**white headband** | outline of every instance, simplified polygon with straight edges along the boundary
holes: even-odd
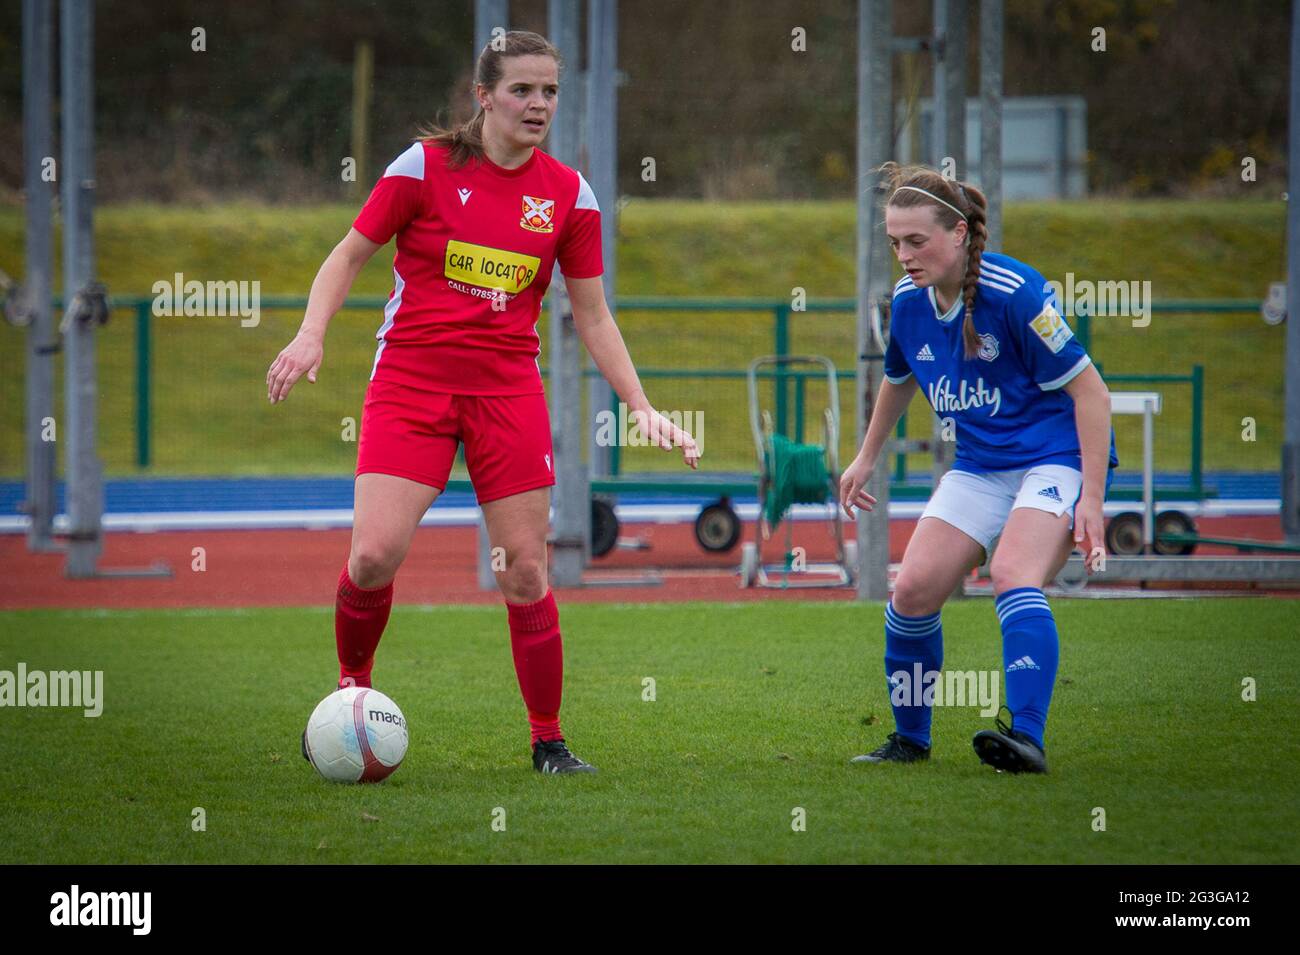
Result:
[[[899,187],[896,191],[909,190],[918,192],[950,208],[965,220],[968,218],[962,211],[945,200],[925,190],[918,187],[904,185]]]

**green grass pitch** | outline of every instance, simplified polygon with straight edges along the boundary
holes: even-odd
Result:
[[[1300,802],[1294,799],[1300,755],[1295,728],[1300,662],[1295,602],[1263,599],[1054,601],[1064,649],[1047,737],[1050,776],[1002,776],[976,762],[969,737],[992,722],[970,707],[936,710],[934,759],[918,766],[851,766],[847,759],[877,744],[892,727],[883,677],[881,606],[814,603],[560,605],[566,644],[565,729],[576,752],[601,768],[596,777],[540,777],[528,763],[527,728],[511,661],[504,608],[397,607],[380,650],[375,683],[402,706],[412,733],[405,765],[382,785],[326,784],[299,757],[299,734],[313,706],[334,683],[332,611],[313,609],[226,611],[16,611],[0,614],[0,668],[104,670],[104,712],[96,719],[68,709],[0,708],[0,835],[11,863],[341,862],[1300,863]],[[1000,643],[991,601],[976,598],[945,609],[946,669],[1000,670]],[[1257,683],[1256,701],[1241,698],[1247,676]],[[192,828],[195,807],[205,810],[206,831]],[[655,700],[644,700],[646,677],[654,679]],[[1097,808],[1105,811],[1105,831],[1094,830]]]

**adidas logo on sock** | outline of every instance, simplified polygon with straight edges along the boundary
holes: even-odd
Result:
[[[1055,485],[1042,489],[1038,493],[1039,496],[1043,496],[1058,503],[1063,502],[1058,489]]]
[[[1027,655],[1014,661],[1006,667],[1007,672],[1031,669],[1041,669],[1041,667],[1032,660],[1032,658]]]
[[[927,342],[917,354],[915,359],[918,361],[935,361],[936,359]]]

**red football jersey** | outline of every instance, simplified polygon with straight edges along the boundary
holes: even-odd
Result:
[[[448,168],[446,147],[416,142],[387,167],[352,226],[368,238],[384,245],[396,234],[395,286],[386,306],[371,378],[429,390],[470,395],[514,395],[542,393],[536,323],[556,261],[567,278],[589,278],[603,274],[599,210],[593,193],[581,174],[537,149],[525,164],[509,171],[484,158],[457,169]]]

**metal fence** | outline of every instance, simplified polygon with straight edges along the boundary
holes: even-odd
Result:
[[[633,357],[647,352],[653,342],[662,356],[665,336],[676,332],[681,344],[671,365],[646,365],[637,370],[649,389],[654,382],[658,408],[704,409],[717,423],[704,434],[705,464],[729,471],[752,470],[755,464],[744,394],[745,364],[755,355],[824,354],[836,364],[844,413],[840,459],[846,462],[856,453],[850,409],[856,359],[853,323],[844,319],[856,311],[851,298],[810,300],[800,309],[787,300],[626,297],[617,301],[617,311]],[[168,418],[168,435],[196,430],[195,421],[218,414],[224,400],[221,390],[243,381],[253,387],[252,364],[267,365],[274,353],[239,354],[240,370],[211,367],[236,360],[214,356],[210,362],[187,353],[183,338],[170,341],[160,357],[157,347],[161,319],[153,314],[153,297],[115,296],[112,309],[133,314],[133,349],[120,342],[100,384],[117,392],[116,407],[126,407],[121,390],[129,381],[131,421],[128,427],[135,469],[150,469],[157,463],[158,387],[161,366],[182,359],[190,364],[169,370],[162,404]],[[1185,486],[1177,491],[1201,498],[1214,491],[1204,485],[1205,367],[1197,361],[1184,373],[1105,373],[1105,356],[1094,355],[1110,386],[1170,386],[1189,389],[1186,402],[1175,402],[1175,420],[1186,435]],[[800,440],[820,440],[820,409],[827,401],[817,377],[778,369],[766,376],[765,386],[778,430]],[[1151,311],[1158,315],[1215,316],[1258,314],[1258,303],[1247,300],[1173,300],[1151,303]],[[891,471],[899,497],[923,497],[930,488],[926,458],[897,454]],[[609,461],[611,477],[670,465],[667,460],[614,445]],[[263,297],[261,312],[295,318],[306,307],[305,297]],[[1092,352],[1099,316],[1082,313],[1071,316],[1080,342]],[[231,437],[232,445],[260,458],[277,439],[271,434],[251,431],[245,444]],[[365,310],[372,324],[387,299],[380,296],[349,299],[343,310]],[[931,416],[899,423],[898,436],[928,437]],[[199,401],[193,393],[200,372],[213,383],[217,395]],[[258,465],[248,462],[241,473],[258,473]],[[355,394],[343,403],[360,408]],[[600,373],[590,367],[584,373],[591,379]],[[184,335],[169,328],[163,334]]]

